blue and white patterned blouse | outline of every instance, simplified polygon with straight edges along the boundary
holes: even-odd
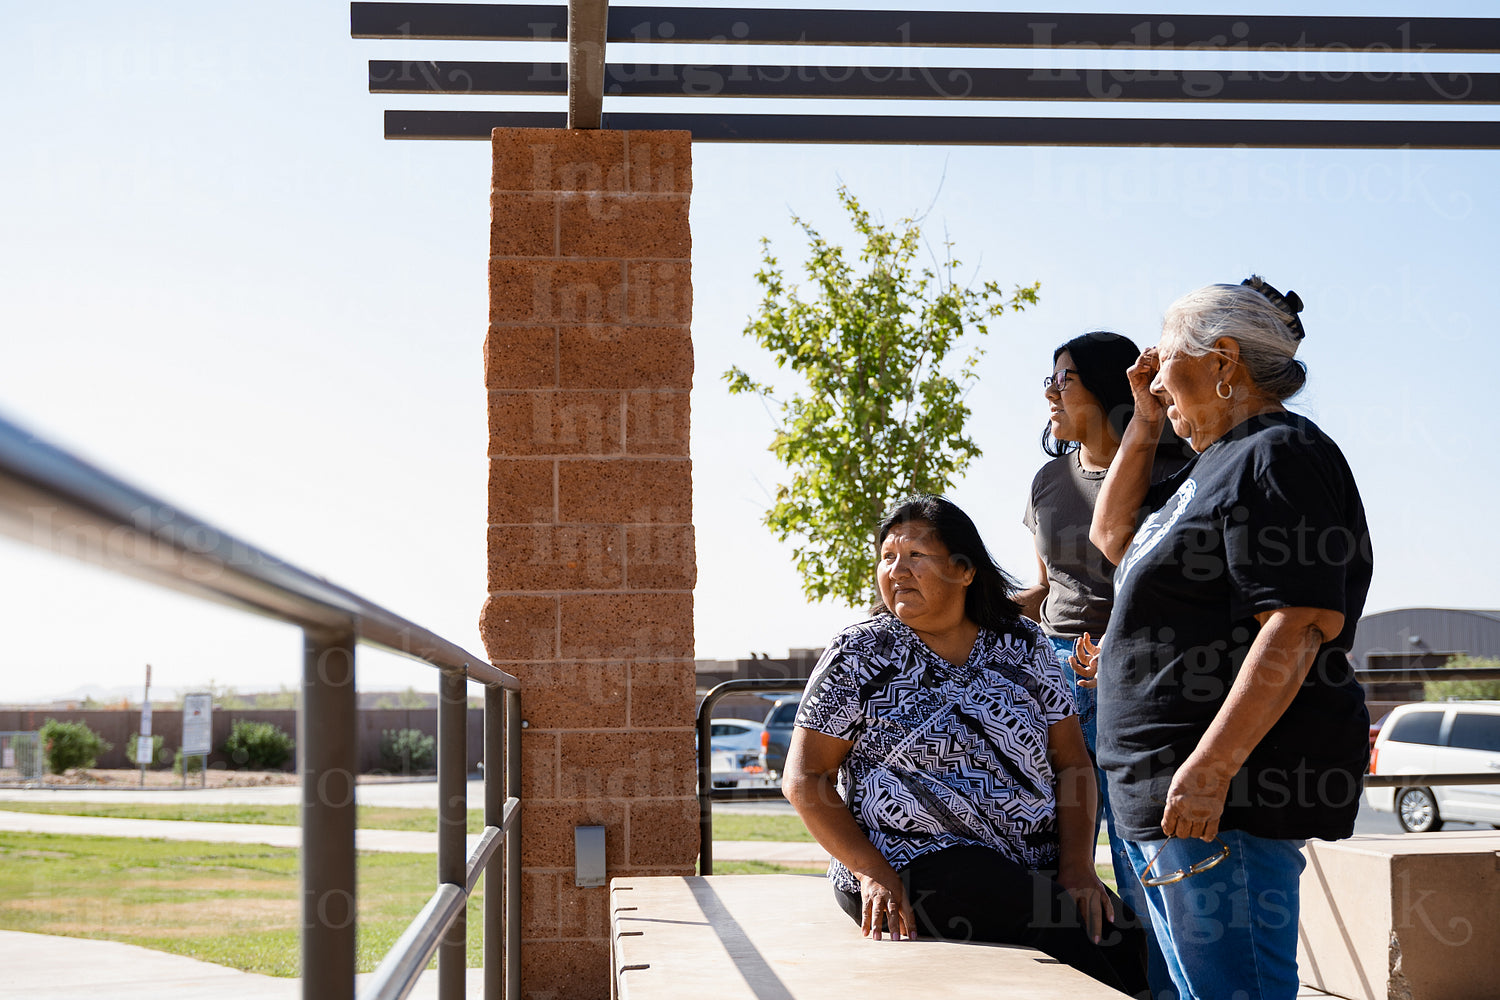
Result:
[[[1053,772],[1047,757],[1047,727],[1075,713],[1072,693],[1051,646],[1034,623],[1022,619],[1014,632],[1001,635],[982,628],[966,664],[957,668],[940,657],[894,615],[882,614],[846,629],[834,639],[813,670],[795,724],[854,743],[838,774],[838,787],[861,829],[898,872],[921,855],[962,844],[990,847],[1030,869],[1054,867],[1059,859]],[[858,893],[858,879],[835,858],[828,875],[838,888]]]

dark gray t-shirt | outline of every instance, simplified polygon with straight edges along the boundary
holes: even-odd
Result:
[[[1107,625],[1112,604],[1114,567],[1088,538],[1093,513],[1106,471],[1091,472],[1083,469],[1076,451],[1042,465],[1033,481],[1023,521],[1035,536],[1037,552],[1047,569],[1049,589],[1041,607],[1041,624],[1046,634],[1076,639],[1086,630],[1097,640]]]

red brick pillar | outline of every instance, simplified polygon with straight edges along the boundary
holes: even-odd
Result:
[[[689,208],[691,146],[688,133],[499,129],[494,132],[489,327],[484,355],[490,426],[489,593],[480,624],[490,658],[523,681],[523,993],[532,998],[602,999],[609,994],[607,889],[575,887],[574,827],[605,826],[607,875],[692,874],[698,849],[692,721],[694,694],[692,591],[696,579],[689,451],[689,395],[692,373]]]

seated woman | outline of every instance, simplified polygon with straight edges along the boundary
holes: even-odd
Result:
[[[1011,599],[1016,585],[994,564],[969,517],[944,497],[918,496],[898,503],[882,520],[876,535],[878,600],[873,617],[837,635],[815,668],[801,705],[784,772],[783,789],[814,836],[834,856],[829,872],[838,901],[869,937],[939,938],[1030,945],[1130,995],[1145,992],[1144,935],[1093,869],[1096,784],[1069,688],[1049,642]]]

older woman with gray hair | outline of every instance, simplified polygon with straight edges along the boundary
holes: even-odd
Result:
[[[1337,445],[1310,420],[1287,411],[1283,403],[1305,384],[1305,367],[1294,357],[1303,336],[1300,299],[1254,276],[1240,285],[1213,285],[1188,294],[1168,308],[1159,346],[1145,350],[1129,371],[1136,409],[1099,495],[1090,538],[1116,566],[1114,607],[1099,657],[1098,762],[1106,772],[1117,828],[1146,889],[1152,922],[1181,998],[1295,998],[1298,886],[1306,838],[1339,839],[1352,835],[1368,752],[1366,707],[1346,656],[1370,584],[1372,563],[1367,524],[1355,480]],[[1158,437],[1167,421],[1198,453],[1182,471],[1153,487],[1149,475]]]

